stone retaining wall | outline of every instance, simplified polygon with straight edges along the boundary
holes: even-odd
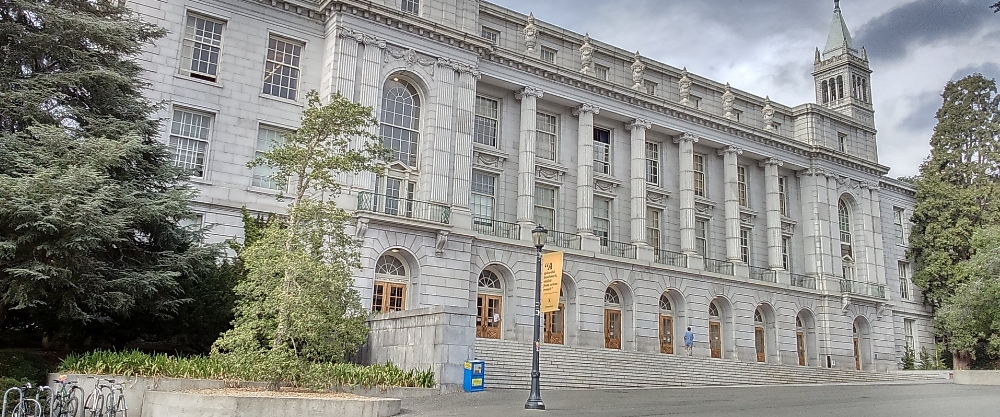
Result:
[[[247,397],[199,394],[178,392],[153,391],[147,393],[144,402],[144,412],[141,417],[173,417],[177,416],[206,417],[274,417],[285,416],[308,417],[345,416],[356,417],[384,417],[398,415],[401,410],[399,400],[379,398],[361,399],[339,399],[280,397]]]

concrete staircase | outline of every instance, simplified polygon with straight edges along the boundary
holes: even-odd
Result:
[[[898,374],[732,361],[699,357],[572,347],[557,345],[543,345],[540,359],[541,385],[547,389],[648,388],[695,386],[857,383],[918,381],[946,381],[936,374]],[[477,339],[475,346],[476,358],[486,361],[486,377],[485,384],[488,388],[529,389],[531,364],[531,345],[509,341]]]

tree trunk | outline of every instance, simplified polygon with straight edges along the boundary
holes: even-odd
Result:
[[[971,367],[972,359],[971,354],[954,351],[953,354],[953,370],[969,370]]]

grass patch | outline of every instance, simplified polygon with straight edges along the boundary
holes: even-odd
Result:
[[[325,363],[299,362],[282,365],[279,369],[264,358],[221,354],[202,356],[181,357],[162,354],[152,355],[137,351],[126,351],[118,352],[97,350],[80,355],[68,355],[59,366],[60,373],[94,374],[124,376],[159,377],[231,380],[254,382],[270,382],[279,380],[288,386],[321,390],[334,389],[343,386],[360,386],[369,388],[410,387],[432,388],[435,384],[433,371],[405,371],[392,364],[365,366],[343,363]]]

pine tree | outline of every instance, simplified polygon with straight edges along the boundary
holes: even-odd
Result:
[[[142,69],[135,59],[144,46],[165,34],[162,29],[143,22],[119,0],[0,0],[0,162],[0,333],[8,319],[36,328],[49,337],[66,337],[83,324],[108,325],[135,312],[154,317],[168,317],[186,301],[180,279],[197,279],[197,274],[216,260],[217,250],[197,244],[201,232],[180,227],[177,222],[192,215],[187,203],[195,193],[183,183],[187,174],[172,166],[167,150],[156,138],[160,125],[151,118],[156,106],[143,97]]]

